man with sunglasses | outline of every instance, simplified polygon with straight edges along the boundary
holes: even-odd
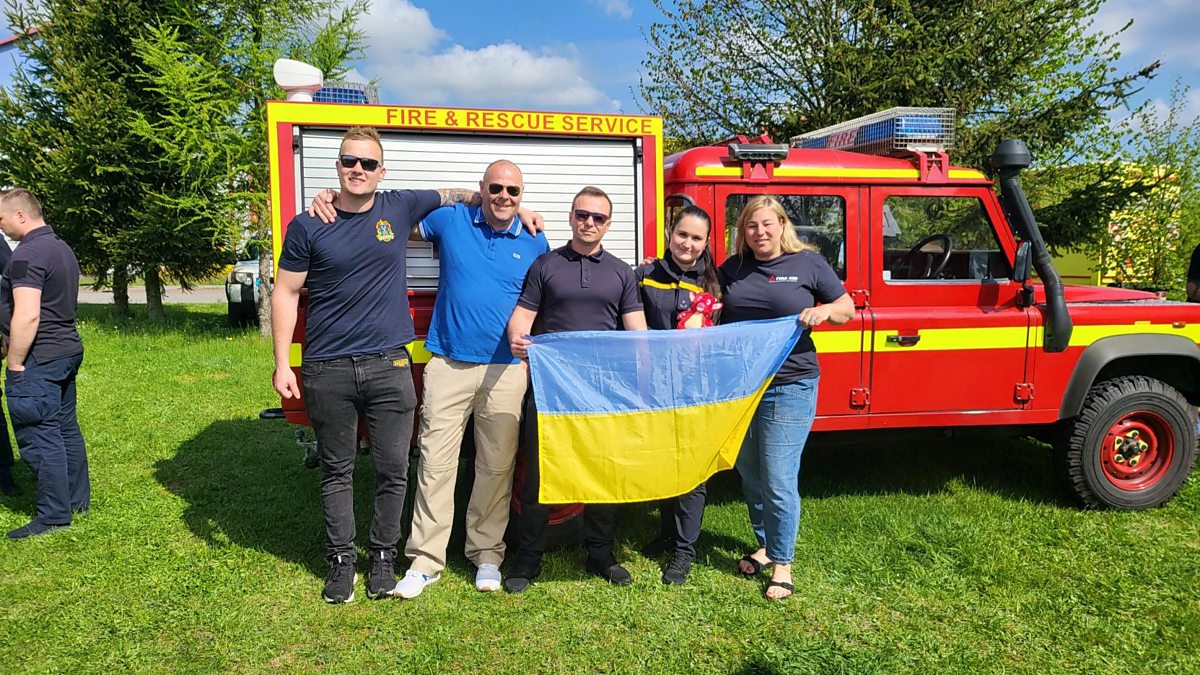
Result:
[[[576,193],[569,216],[573,236],[569,243],[538,258],[530,268],[507,329],[512,354],[525,359],[531,335],[583,330],[647,330],[647,326],[634,273],[631,266],[605,251],[600,242],[611,225],[612,201],[601,189],[589,186]],[[517,555],[504,586],[508,592],[523,592],[540,573],[550,509],[539,502],[539,476],[537,418],[534,396],[527,396],[525,405],[526,429],[526,473],[520,496],[521,509]],[[583,512],[587,571],[617,585],[632,584],[632,577],[614,556],[614,537],[617,509],[615,505],[589,504]]]
[[[406,599],[416,598],[429,585],[437,581],[446,564],[448,542],[454,515],[454,495],[460,448],[468,419],[474,415],[475,480],[466,515],[465,555],[476,567],[476,588],[481,591],[497,591],[501,583],[500,565],[505,553],[503,535],[507,526],[522,399],[528,382],[523,365],[510,353],[505,328],[528,268],[538,256],[549,250],[545,237],[527,223],[541,218],[520,209],[524,186],[521,170],[509,160],[498,160],[487,166],[479,186],[482,204],[458,204],[431,212],[413,231],[413,238],[432,242],[439,251],[438,291],[425,347],[434,355],[424,371],[420,437],[420,464],[411,533],[404,550],[411,564],[394,593]],[[328,214],[324,193],[316,198],[311,208],[324,220]]]
[[[322,594],[327,603],[352,602],[357,577],[353,504],[353,472],[356,455],[358,418],[365,416],[376,475],[373,517],[369,537],[368,598],[390,597],[395,587],[394,562],[400,532],[416,398],[406,345],[416,339],[407,297],[406,244],[419,222],[437,207],[480,199],[474,191],[449,189],[376,192],[384,173],[382,143],[376,129],[356,126],[344,135],[335,164],[340,186],[331,225],[302,212],[290,222],[284,240],[272,301],[272,321],[275,361],[274,387],[284,399],[302,395],[289,362],[300,291],[305,286],[309,292],[302,366],[304,403],[319,442],[321,466],[321,494],[326,524],[326,542],[331,569]]]

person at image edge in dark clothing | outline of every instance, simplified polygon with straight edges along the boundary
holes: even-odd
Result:
[[[15,540],[43,534],[71,525],[73,514],[86,512],[90,506],[90,486],[86,446],[77,421],[76,377],[82,363],[84,349],[75,325],[80,269],[72,249],[44,222],[39,201],[27,190],[16,189],[0,194],[0,227],[8,237],[18,242],[0,281],[0,328],[4,335],[7,363],[4,388],[7,393],[9,414],[22,458],[32,469],[37,485],[36,514],[31,522],[6,534]]]
[[[1200,243],[1193,249],[1186,277],[1186,298],[1188,302],[1200,302]]]
[[[353,127],[343,137],[335,166],[340,185],[337,218],[331,225],[301,212],[287,225],[271,306],[275,365],[273,385],[282,398],[300,397],[301,391],[291,367],[290,355],[301,287],[307,287],[309,294],[301,368],[304,402],[319,443],[321,468],[320,495],[325,516],[326,544],[330,568],[322,599],[334,604],[352,601],[357,580],[353,480],[359,416],[365,417],[375,472],[374,510],[369,536],[368,598],[391,598],[396,585],[394,564],[404,502],[416,396],[406,345],[416,338],[407,300],[406,245],[418,223],[437,207],[467,201],[480,202],[477,192],[465,190],[408,190],[375,192],[385,173],[381,138],[373,127]]]
[[[2,404],[0,404],[0,494],[13,495],[19,493],[13,481],[12,470],[14,463],[14,453],[7,429],[7,420],[3,410]],[[11,255],[11,250],[6,240],[0,239],[0,270],[6,269]]]
[[[567,245],[539,256],[528,272],[522,291],[508,324],[507,333],[513,356],[526,359],[528,346],[534,342],[527,336],[566,331],[591,330],[646,330],[646,324],[632,268],[602,248],[601,240],[611,225],[612,201],[601,189],[589,186],[576,193],[569,216],[573,237]],[[537,412],[531,386],[525,402],[525,478],[519,497],[522,509],[518,524],[518,548],[503,588],[510,593],[523,592],[540,573],[550,509],[539,502],[540,476],[538,466]],[[609,504],[588,504],[584,512],[586,570],[616,585],[632,584],[630,573],[617,561],[613,550],[617,506]]]
[[[647,324],[650,330],[676,329],[679,312],[689,309],[692,294],[706,292],[720,298],[719,279],[708,245],[712,221],[703,209],[690,205],[679,212],[667,230],[667,252],[665,257],[639,267],[635,271]],[[656,557],[669,551],[673,556],[662,576],[663,584],[683,584],[689,575],[696,553],[695,546],[700,534],[706,497],[706,482],[688,492],[659,502],[661,526],[658,536],[643,547],[642,552],[649,557]]]

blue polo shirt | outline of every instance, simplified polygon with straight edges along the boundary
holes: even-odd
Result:
[[[335,222],[327,224],[302,212],[289,223],[280,255],[279,268],[293,272],[307,272],[306,286],[309,292],[303,360],[307,362],[384,353],[405,345],[416,339],[407,296],[406,258],[408,238],[413,226],[440,204],[440,195],[434,190],[399,190],[376,193],[373,208],[360,214],[338,210]]]
[[[506,326],[520,294],[524,277],[536,258],[550,249],[544,234],[530,235],[517,218],[506,230],[497,232],[486,221],[481,207],[457,204],[432,211],[420,224],[421,237],[437,246],[439,256],[439,285],[426,345],[429,351],[456,360],[474,363],[515,363],[506,336]]]

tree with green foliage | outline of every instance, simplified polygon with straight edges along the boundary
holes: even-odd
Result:
[[[1200,117],[1188,119],[1185,114],[1189,91],[1178,83],[1163,106],[1148,106],[1125,122],[1122,143],[1113,143],[1112,153],[1131,180],[1151,184],[1151,188],[1112,215],[1108,235],[1096,249],[1115,271],[1118,279],[1126,285],[1178,292],[1184,288],[1186,273],[1193,247],[1200,243]]]
[[[267,158],[263,101],[278,93],[271,77],[271,63],[280,56],[316,58],[330,71],[361,55],[361,36],[354,19],[366,9],[366,0],[352,2],[284,0],[195,4],[181,0],[50,0],[11,4],[7,15],[14,32],[30,34],[20,45],[25,58],[10,87],[0,92],[0,181],[29,187],[44,200],[51,222],[76,249],[82,267],[102,284],[112,283],[118,312],[128,312],[127,275],[138,274],[145,279],[150,319],[161,320],[164,282],[168,278],[187,288],[233,261],[257,222],[265,222]]]
[[[679,147],[714,142],[735,133],[764,132],[780,139],[895,106],[951,107],[957,111],[955,162],[987,169],[987,158],[1002,138],[1023,138],[1033,151],[1037,167],[1060,167],[1080,160],[1095,143],[1112,110],[1125,106],[1159,67],[1157,61],[1131,73],[1118,72],[1119,35],[1093,30],[1092,19],[1104,0],[970,0],[953,4],[928,0],[677,0],[654,0],[666,20],[652,24],[646,33],[649,46],[641,92],[648,109],[664,116],[667,134]],[[1101,165],[1095,180],[1065,191],[1060,201],[1071,207],[1037,213],[1049,241],[1063,244],[1092,235],[1107,215],[1145,187],[1116,180],[1116,168]]]

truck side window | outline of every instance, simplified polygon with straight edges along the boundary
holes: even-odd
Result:
[[[1011,275],[1011,266],[999,244],[982,203],[978,198],[963,196],[910,196],[894,195],[886,198],[882,216],[882,227],[884,263],[883,272],[885,280],[991,280],[1008,279]]]
[[[844,199],[840,196],[820,195],[774,195],[783,206],[800,240],[814,246],[827,260],[841,279],[846,279],[846,262],[845,243],[846,211]],[[735,245],[737,221],[745,204],[758,194],[735,194],[728,197],[725,204],[726,246],[727,255],[735,254]]]

